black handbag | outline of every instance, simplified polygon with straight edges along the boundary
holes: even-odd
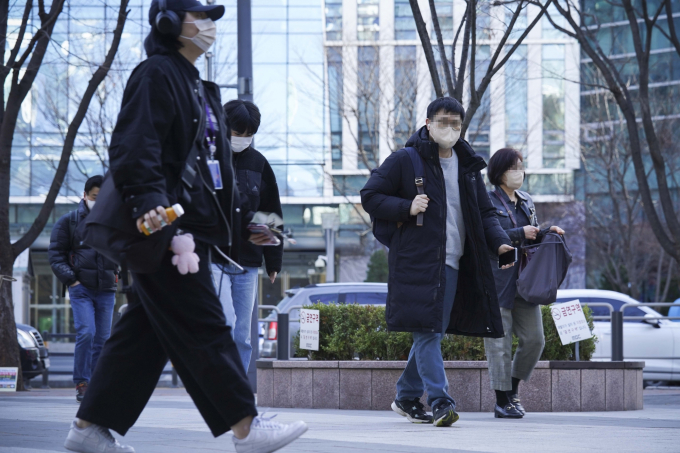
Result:
[[[171,224],[148,236],[138,231],[135,218],[129,208],[125,203],[122,195],[115,185],[111,173],[107,171],[97,198],[97,202],[83,223],[82,221],[78,228],[83,243],[123,268],[136,273],[152,273],[158,270],[169,248],[173,237],[177,231],[177,226]],[[199,79],[198,83],[200,110],[201,114],[195,138],[182,170],[181,181],[178,185],[179,197],[185,203],[192,202],[187,189],[192,187],[197,173],[196,168],[201,142],[205,129],[205,112],[202,85]]]

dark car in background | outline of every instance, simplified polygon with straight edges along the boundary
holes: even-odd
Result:
[[[311,285],[286,291],[286,297],[277,304],[278,312],[285,313],[289,312],[289,333],[291,341],[289,350],[293,351],[292,339],[296,336],[299,330],[299,309],[291,309],[291,307],[310,305],[319,302],[325,304],[345,303],[349,304],[354,303],[362,305],[386,305],[387,295],[387,283],[328,283]],[[279,328],[276,313],[272,312],[265,320],[259,322],[259,358],[277,358],[277,344]]]
[[[17,323],[17,337],[19,345],[23,380],[26,384],[32,379],[42,374],[45,369],[49,369],[50,365],[49,353],[38,330],[28,325]]]

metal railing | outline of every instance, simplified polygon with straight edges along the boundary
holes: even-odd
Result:
[[[638,320],[642,321],[649,320],[680,320],[680,317],[674,317],[664,316],[659,313],[658,316],[655,314],[651,316],[624,316],[625,308],[653,307],[670,307],[677,306],[676,304],[664,302],[656,302],[652,303],[628,303],[621,306],[619,311],[613,311],[611,319],[612,343],[612,361],[624,361],[623,346],[623,333],[624,319]]]

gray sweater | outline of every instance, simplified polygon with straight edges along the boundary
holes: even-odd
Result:
[[[464,252],[465,236],[465,227],[461,205],[458,178],[458,157],[454,151],[451,158],[440,158],[440,162],[444,176],[446,191],[447,210],[446,231],[446,265],[459,269],[459,261]]]

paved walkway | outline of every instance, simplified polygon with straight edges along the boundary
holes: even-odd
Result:
[[[623,452],[680,452],[680,390],[645,390],[645,411],[597,413],[532,413],[522,420],[496,420],[488,413],[462,413],[460,421],[450,428],[435,428],[430,425],[413,425],[392,412],[277,409],[269,412],[278,414],[277,420],[287,422],[302,419],[310,425],[309,431],[298,441],[281,452],[413,452],[417,451],[440,452],[538,452],[565,453],[610,451]],[[46,453],[66,451],[62,446],[69,425],[77,409],[72,390],[34,391],[17,394],[0,394],[0,453]],[[234,451],[229,433],[217,439],[212,437],[184,389],[158,389],[137,423],[123,440],[133,445],[139,453],[186,453]]]

